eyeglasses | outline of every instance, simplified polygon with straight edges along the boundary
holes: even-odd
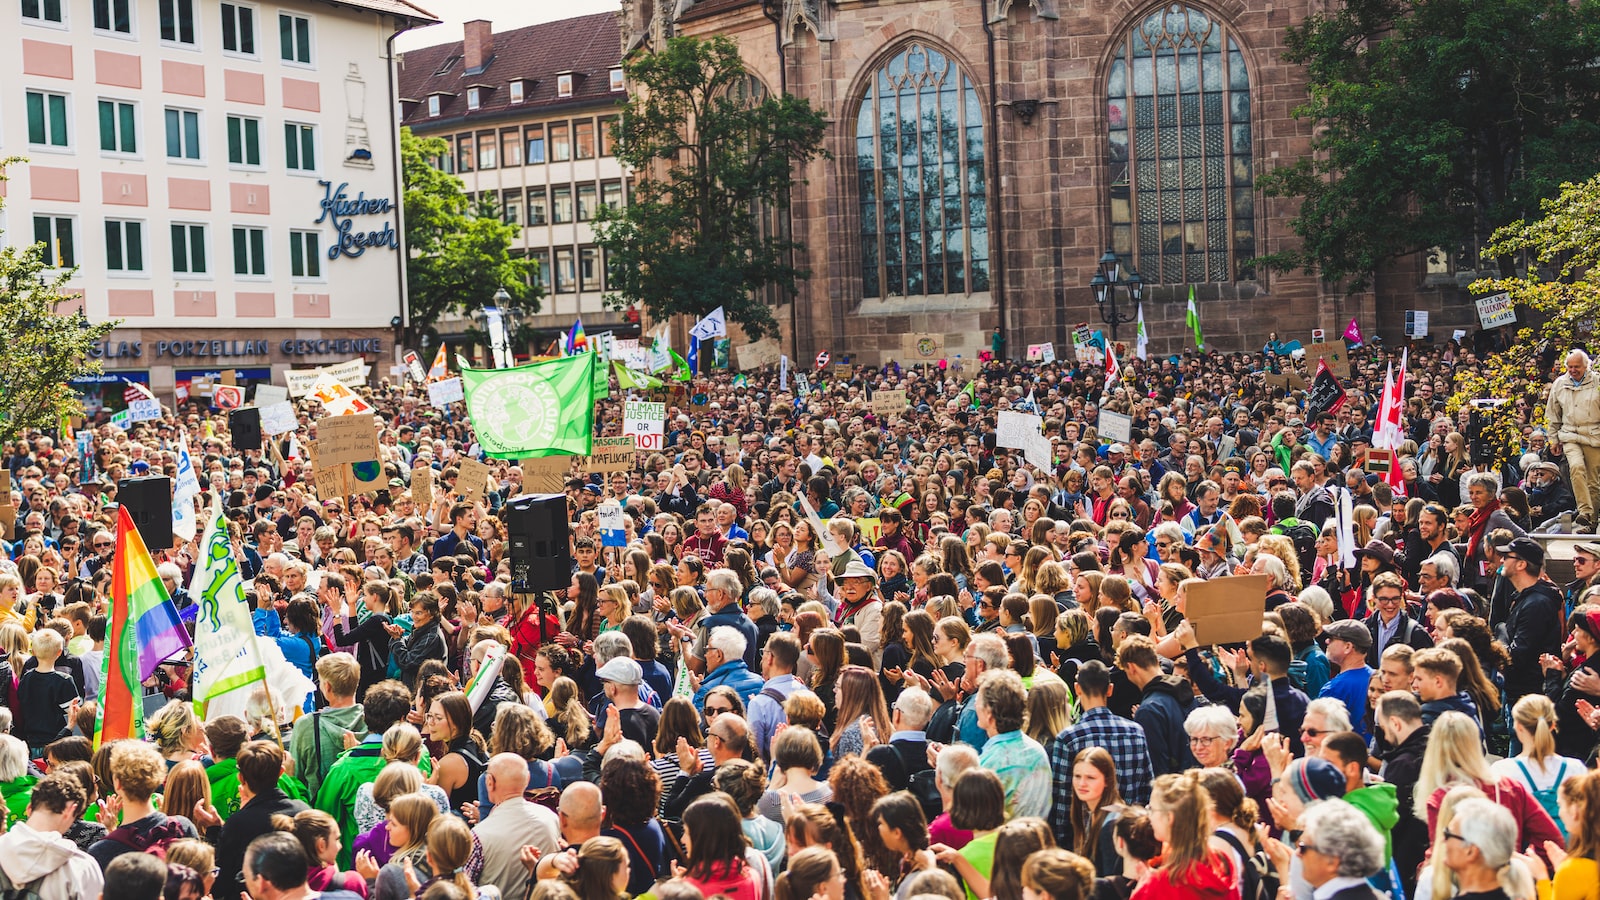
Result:
[[[730,713],[734,710],[730,707],[713,707],[708,705],[704,708],[704,712],[707,718],[711,718],[724,713]]]
[[[1323,730],[1319,729],[1302,727],[1300,730],[1301,735],[1309,737],[1317,737],[1321,735],[1332,733],[1331,730]]]
[[[1224,738],[1217,736],[1193,736],[1188,739],[1191,746],[1207,746],[1224,740]]]
[[[1295,845],[1297,852],[1303,854],[1307,852],[1323,853],[1320,849],[1309,843],[1304,841],[1300,841]]]
[[[1450,840],[1452,839],[1460,841],[1463,843],[1469,843],[1464,835],[1453,832],[1446,828],[1447,829],[1442,829],[1442,835],[1445,840]]]
[[[113,542],[100,542],[96,541],[93,546],[98,549],[109,548],[113,546]]]

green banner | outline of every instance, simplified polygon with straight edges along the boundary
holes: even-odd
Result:
[[[466,406],[478,440],[488,457],[508,459],[565,455],[590,455],[592,446],[597,354],[583,353],[575,356],[540,362],[508,369],[490,370],[466,369],[462,371]]]

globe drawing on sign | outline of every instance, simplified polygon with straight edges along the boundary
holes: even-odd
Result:
[[[545,449],[553,445],[560,416],[560,400],[556,392],[544,379],[531,375],[521,375],[516,377],[502,377],[487,381],[473,392],[470,413],[480,436],[509,450],[530,450]]]
[[[381,463],[377,461],[352,463],[352,470],[357,479],[364,482],[371,482],[377,480],[382,473]]]
[[[937,341],[930,337],[925,337],[918,340],[916,344],[917,355],[924,357],[933,357],[938,352],[939,346]]]

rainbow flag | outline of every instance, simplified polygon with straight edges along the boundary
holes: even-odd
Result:
[[[571,356],[587,349],[587,340],[583,325],[579,317],[570,330],[566,340],[565,355]]]
[[[153,675],[161,663],[192,645],[190,639],[125,505],[119,508],[113,573],[111,610],[103,659],[94,742],[96,748],[106,741],[143,736],[142,683]]]

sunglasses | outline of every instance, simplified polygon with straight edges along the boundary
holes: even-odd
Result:
[[[733,713],[732,707],[713,707],[708,705],[704,709],[705,714],[708,718],[727,713]]]
[[[1301,735],[1311,737],[1316,737],[1327,734],[1334,733],[1330,730],[1322,730],[1311,728],[1303,728],[1299,731]]]

